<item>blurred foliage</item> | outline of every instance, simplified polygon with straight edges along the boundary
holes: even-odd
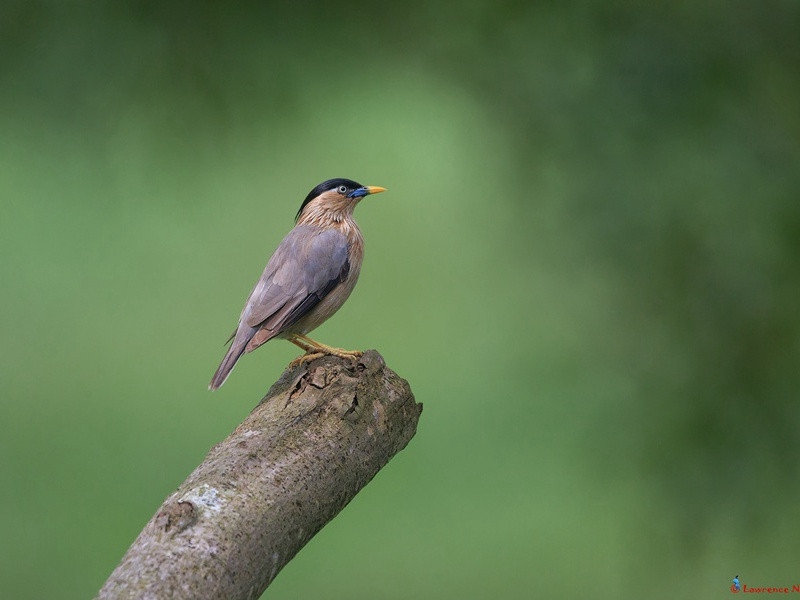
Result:
[[[245,297],[308,190],[325,178],[343,176],[391,190],[358,207],[367,253],[358,290],[339,314],[317,332],[321,341],[347,347],[377,347],[426,406],[417,438],[277,577],[270,598],[574,598],[705,597],[726,591],[735,573],[746,583],[796,584],[800,433],[797,393],[800,376],[800,5],[793,1],[612,2],[308,3],[291,7],[269,3],[5,1],[0,9],[0,274],[2,278],[0,446],[3,506],[0,587],[8,598],[87,598],[96,591],[155,508],[215,443],[235,427],[294,355],[294,347],[278,341],[245,358],[219,394],[204,391]]]

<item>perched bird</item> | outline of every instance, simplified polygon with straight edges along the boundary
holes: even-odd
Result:
[[[358,279],[363,258],[363,237],[353,217],[353,210],[364,196],[385,191],[383,187],[365,186],[348,179],[330,179],[316,186],[306,197],[296,215],[296,225],[282,241],[273,254],[245,304],[237,328],[229,339],[231,345],[209,384],[209,389],[216,390],[222,385],[243,353],[252,351],[274,337],[287,339],[305,351],[293,364],[330,354],[345,358],[360,357],[361,352],[332,347],[316,342],[305,335],[323,323],[339,309],[350,295]]]

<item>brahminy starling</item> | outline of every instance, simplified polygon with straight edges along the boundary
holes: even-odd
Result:
[[[229,339],[232,343],[209,384],[211,390],[218,389],[225,381],[241,355],[250,352],[273,338],[287,339],[304,350],[305,354],[294,360],[294,365],[326,355],[333,355],[344,358],[359,358],[362,352],[326,346],[305,336],[331,317],[347,300],[358,280],[363,258],[363,237],[353,217],[354,208],[365,196],[385,191],[382,187],[362,185],[350,179],[329,179],[315,187],[306,197],[296,215],[296,225],[279,244],[247,300],[240,316],[238,326]]]

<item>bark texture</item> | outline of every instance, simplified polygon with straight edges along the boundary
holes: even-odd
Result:
[[[284,372],[255,409],[229,437],[211,449],[205,459],[164,503],[145,527],[97,595],[98,599],[123,598],[150,599],[182,598],[203,599],[219,598],[234,599],[258,598],[282,568],[413,437],[423,405],[416,403],[408,383],[388,368],[377,351],[367,351],[358,364],[330,356]]]

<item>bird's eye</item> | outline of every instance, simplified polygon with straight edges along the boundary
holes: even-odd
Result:
[[[337,190],[339,194],[345,194],[347,191],[347,187],[343,185],[341,186],[339,186]]]

